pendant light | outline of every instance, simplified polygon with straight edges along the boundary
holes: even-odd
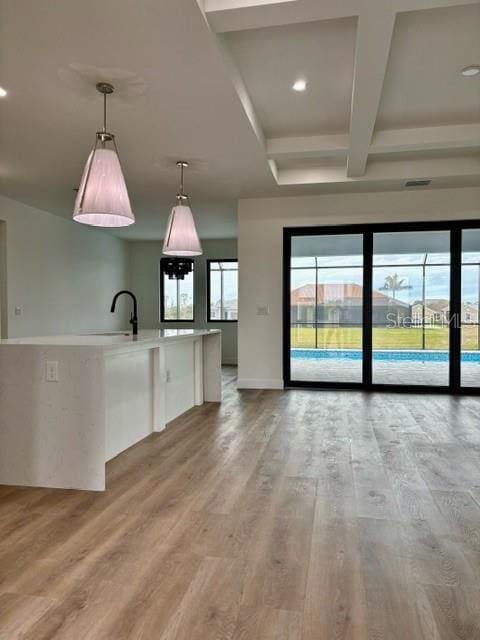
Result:
[[[104,109],[103,111],[104,119],[102,131],[97,132],[94,147],[90,154],[85,167],[75,203],[73,219],[79,223],[101,227],[121,227],[133,224],[135,220],[131,207],[127,190],[119,159],[114,134],[108,132],[106,126],[106,100],[108,95],[113,93],[114,88],[110,83],[101,82],[96,85],[96,89],[103,94]],[[112,148],[107,148],[108,141],[112,143]]]
[[[196,229],[188,195],[183,193],[184,179],[184,169],[188,167],[188,163],[184,161],[178,161],[176,166],[180,167],[180,190],[176,197],[177,203],[172,209],[168,220],[163,247],[163,253],[168,256],[181,257],[188,257],[201,255],[203,252]]]

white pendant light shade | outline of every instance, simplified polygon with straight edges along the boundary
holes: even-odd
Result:
[[[192,212],[189,206],[183,205],[176,205],[172,209],[168,220],[163,248],[163,254],[173,256],[192,256],[201,255],[203,252],[196,229]]]
[[[133,224],[135,220],[131,207],[125,182],[118,156],[114,149],[98,148],[91,152],[85,167],[75,204],[73,218],[77,222],[94,226],[105,227],[121,227]]]

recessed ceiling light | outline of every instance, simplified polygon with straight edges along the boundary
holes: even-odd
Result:
[[[7,95],[7,91],[2,87],[0,85],[0,98],[2,98],[6,96]]]
[[[292,87],[293,90],[298,92],[302,92],[306,90],[307,86],[307,84],[306,80],[302,79],[297,79],[299,80],[296,80]]]
[[[466,77],[476,76],[476,75],[480,74],[480,65],[469,65],[461,70],[462,75]]]

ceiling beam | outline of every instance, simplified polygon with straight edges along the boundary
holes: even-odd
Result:
[[[277,175],[278,185],[296,185],[370,182],[390,180],[403,181],[409,180],[464,177],[476,178],[480,181],[480,159],[471,157],[462,157],[458,158],[445,158],[383,161],[370,161],[364,176],[352,177],[346,176],[345,171],[342,167],[315,167],[309,168],[279,169]]]
[[[402,12],[478,3],[480,0],[392,0],[380,2],[376,0],[224,0],[203,0],[203,8],[214,31],[219,33],[305,22],[343,18],[361,15],[363,11],[375,10],[383,4],[388,6],[389,11]]]
[[[275,161],[268,159],[266,152],[266,142],[265,137],[247,88],[229,48],[225,40],[225,36],[221,34],[212,34],[215,40],[216,45],[222,58],[244,112],[247,118],[259,144],[265,153],[267,165],[275,181],[277,181],[277,170]]]
[[[480,4],[480,0],[397,0],[391,4],[397,13],[402,12],[433,9],[447,7],[475,4]]]
[[[203,5],[206,11],[214,11],[238,9],[246,9],[251,7],[268,6],[273,6],[284,3],[291,2],[295,2],[298,0],[203,0]]]
[[[480,147],[480,124],[463,124],[394,130],[387,130],[375,132],[369,150],[370,154],[405,152],[445,150]],[[266,150],[269,158],[279,160],[301,158],[331,158],[345,157],[349,149],[349,137],[346,133],[320,136],[272,138],[266,140]]]
[[[283,25],[289,24],[348,17],[358,15],[358,0],[307,0],[279,0],[263,2],[249,0],[248,4],[241,0],[235,0],[231,2],[227,0],[205,0],[205,12],[212,27],[217,33]]]
[[[389,54],[396,14],[390,10],[379,9],[373,12],[362,12],[358,21],[356,43],[353,86],[351,107],[349,152],[347,163],[347,176],[352,177],[361,176],[365,171],[371,142],[380,101]]]
[[[369,153],[381,153],[426,151],[463,149],[480,147],[480,124],[462,124],[395,130],[387,130],[374,133]]]
[[[273,138],[266,140],[266,150],[269,158],[281,159],[319,157],[343,157],[347,155],[349,144],[349,136],[346,134],[335,134],[333,135],[327,135],[303,137],[295,137]]]

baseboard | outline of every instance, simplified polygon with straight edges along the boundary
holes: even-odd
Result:
[[[237,366],[238,362],[237,363],[237,358],[233,357],[229,358],[228,357],[224,357],[223,359],[222,357],[222,365],[224,365]]]
[[[242,389],[284,389],[284,384],[283,380],[279,379],[237,379],[237,388]]]

